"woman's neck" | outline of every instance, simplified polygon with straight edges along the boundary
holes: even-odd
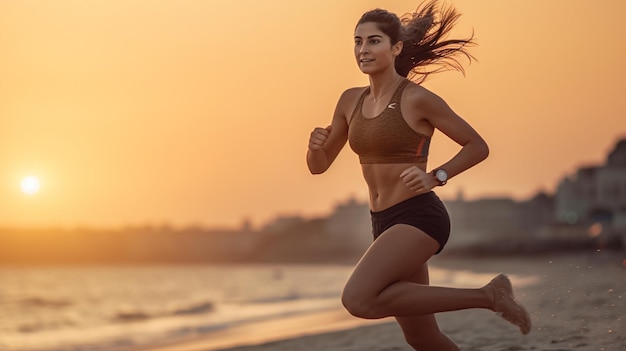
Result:
[[[370,84],[370,94],[372,98],[375,102],[387,95],[392,91],[393,91],[395,86],[401,81],[402,77],[394,72],[391,74],[371,75],[369,76]]]

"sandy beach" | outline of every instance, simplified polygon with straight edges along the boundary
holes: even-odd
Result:
[[[464,350],[505,350],[510,351],[533,350],[602,350],[613,351],[626,350],[626,270],[624,266],[626,255],[619,253],[592,252],[587,254],[546,256],[527,258],[467,260],[469,259],[436,258],[431,267],[460,268],[479,273],[480,281],[465,281],[448,277],[439,277],[432,285],[463,285],[469,287],[478,287],[487,282],[493,273],[502,272],[509,274],[516,288],[517,298],[527,307],[533,318],[533,329],[529,335],[522,336],[515,327],[505,322],[493,313],[485,310],[470,310],[438,314],[438,319],[442,330]],[[179,343],[147,349],[151,351],[285,351],[310,350],[343,351],[389,351],[412,350],[405,343],[399,327],[390,319],[371,321],[359,320],[348,315],[345,311],[327,311],[312,315],[283,319],[272,322],[233,329],[224,333],[215,333],[209,338],[183,341]]]

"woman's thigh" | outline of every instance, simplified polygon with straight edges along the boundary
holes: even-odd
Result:
[[[388,229],[375,240],[358,263],[348,281],[344,292],[357,294],[361,296],[376,296],[388,286],[393,283],[400,281],[406,281],[414,277],[439,248],[439,243],[421,230],[412,226],[403,224],[397,224]]]

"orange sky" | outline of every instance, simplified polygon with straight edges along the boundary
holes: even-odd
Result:
[[[417,1],[324,0],[310,1],[274,0],[217,1],[167,0],[61,0],[36,1],[6,0],[0,4],[0,226],[114,226],[152,224],[192,225],[237,225],[247,217],[257,226],[278,215],[323,215],[336,203],[352,196],[364,201],[368,195],[356,158],[348,147],[324,176],[310,176],[304,163],[308,136],[312,127],[328,125],[339,94],[348,87],[367,84],[367,77],[360,73],[352,56],[353,26],[364,11],[380,6],[401,14],[415,8]],[[523,200],[542,188],[551,192],[561,178],[583,164],[600,164],[618,139],[626,135],[625,61],[626,2],[603,0],[596,6],[585,0],[485,0],[477,1],[450,1],[463,15],[455,33],[462,37],[474,30],[479,44],[472,52],[480,60],[467,66],[467,76],[452,71],[438,75],[425,82],[483,135],[491,147],[490,159],[449,182],[439,193],[448,199],[462,189],[468,198],[507,195]],[[459,148],[437,133],[431,147],[431,168],[451,157]],[[29,174],[41,179],[41,191],[32,197],[20,192],[19,181]]]

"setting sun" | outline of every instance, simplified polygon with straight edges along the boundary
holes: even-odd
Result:
[[[31,195],[35,194],[39,191],[40,185],[40,183],[37,177],[32,176],[28,176],[28,177],[23,178],[20,185],[21,185],[21,190],[26,194]]]

